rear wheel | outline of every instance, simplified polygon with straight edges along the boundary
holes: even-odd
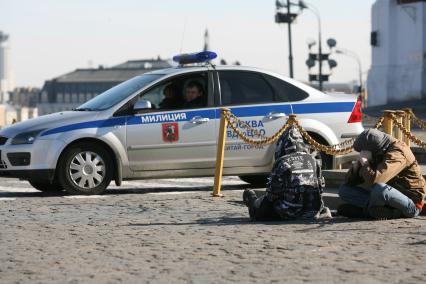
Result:
[[[58,183],[54,182],[53,183],[41,182],[29,181],[30,185],[36,189],[43,192],[59,192],[63,191],[63,189]]]
[[[239,176],[239,178],[243,181],[255,186],[266,186],[268,175],[245,175],[243,176]]]
[[[110,153],[102,147],[97,145],[77,144],[66,150],[62,156],[59,165],[58,177],[60,183],[66,191],[72,194],[86,195],[99,194],[103,193],[111,181],[113,176],[113,164]]]

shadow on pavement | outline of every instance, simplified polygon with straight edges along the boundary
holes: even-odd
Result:
[[[190,192],[194,191],[207,192],[212,191],[212,186],[196,186],[192,187],[163,187],[157,188],[153,187],[147,188],[137,188],[133,187],[129,188],[121,188],[107,189],[103,195],[113,195],[136,194],[161,193],[184,192]],[[0,191],[0,198],[5,197],[9,198],[12,197],[51,197],[72,196],[65,191],[55,192],[14,192]],[[243,190],[249,188],[253,189],[254,187],[249,184],[242,184],[238,185],[222,185],[222,191],[239,190]]]
[[[328,209],[335,210],[339,207],[338,206],[344,203],[338,196],[337,194],[332,195],[328,194],[323,196],[323,200],[326,206],[330,208]],[[244,204],[242,200],[242,196],[241,195],[241,200],[231,200],[226,202],[234,204],[236,205],[240,205],[244,206]],[[255,190],[257,196],[259,197],[266,193],[264,192],[266,191]]]
[[[126,226],[143,226],[141,227],[150,226],[171,226],[194,225],[227,225],[248,224],[252,224],[252,222],[250,222],[249,218],[241,217],[224,217],[220,218],[205,218],[196,220],[192,222],[161,222],[139,223],[130,223]]]
[[[358,219],[351,219],[339,217],[330,219],[310,220],[298,220],[276,221],[257,221],[251,222],[248,216],[246,217],[232,217],[210,218],[205,218],[196,220],[192,222],[161,222],[139,223],[130,223],[124,226],[139,226],[143,227],[154,226],[173,226],[196,225],[218,226],[237,225],[291,225],[300,224],[304,225],[311,224],[315,224],[320,225],[316,228],[308,228],[298,231],[301,232],[307,232],[316,229],[320,229],[330,224],[343,223],[353,222],[356,221],[361,221]]]
[[[420,241],[411,243],[408,243],[408,245],[426,245],[426,240],[424,240]]]

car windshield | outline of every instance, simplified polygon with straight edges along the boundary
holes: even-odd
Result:
[[[115,105],[155,80],[161,77],[163,75],[155,74],[147,74],[135,77],[120,84],[104,92],[75,109],[77,111],[95,111],[104,110],[109,108]]]

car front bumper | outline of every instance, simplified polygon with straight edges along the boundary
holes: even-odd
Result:
[[[0,146],[0,177],[21,178],[19,179],[42,181],[52,181],[54,177],[56,167],[58,159],[65,145],[61,140],[45,140],[37,139],[33,144],[15,145],[7,144]],[[17,164],[12,158],[24,153],[28,155],[30,160],[26,163],[21,163],[24,165]]]

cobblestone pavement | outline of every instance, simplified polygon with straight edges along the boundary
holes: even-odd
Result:
[[[426,277],[426,217],[407,220],[373,221],[353,221],[343,218],[314,222],[251,223],[248,219],[246,209],[241,202],[242,190],[248,186],[235,177],[225,178],[225,197],[213,199],[210,195],[212,179],[183,179],[128,182],[119,190],[112,186],[105,195],[85,197],[79,196],[53,196],[33,190],[23,181],[0,179],[0,283],[249,283],[298,283],[314,281],[320,283],[421,283]],[[338,197],[330,190],[326,202],[334,207]]]

